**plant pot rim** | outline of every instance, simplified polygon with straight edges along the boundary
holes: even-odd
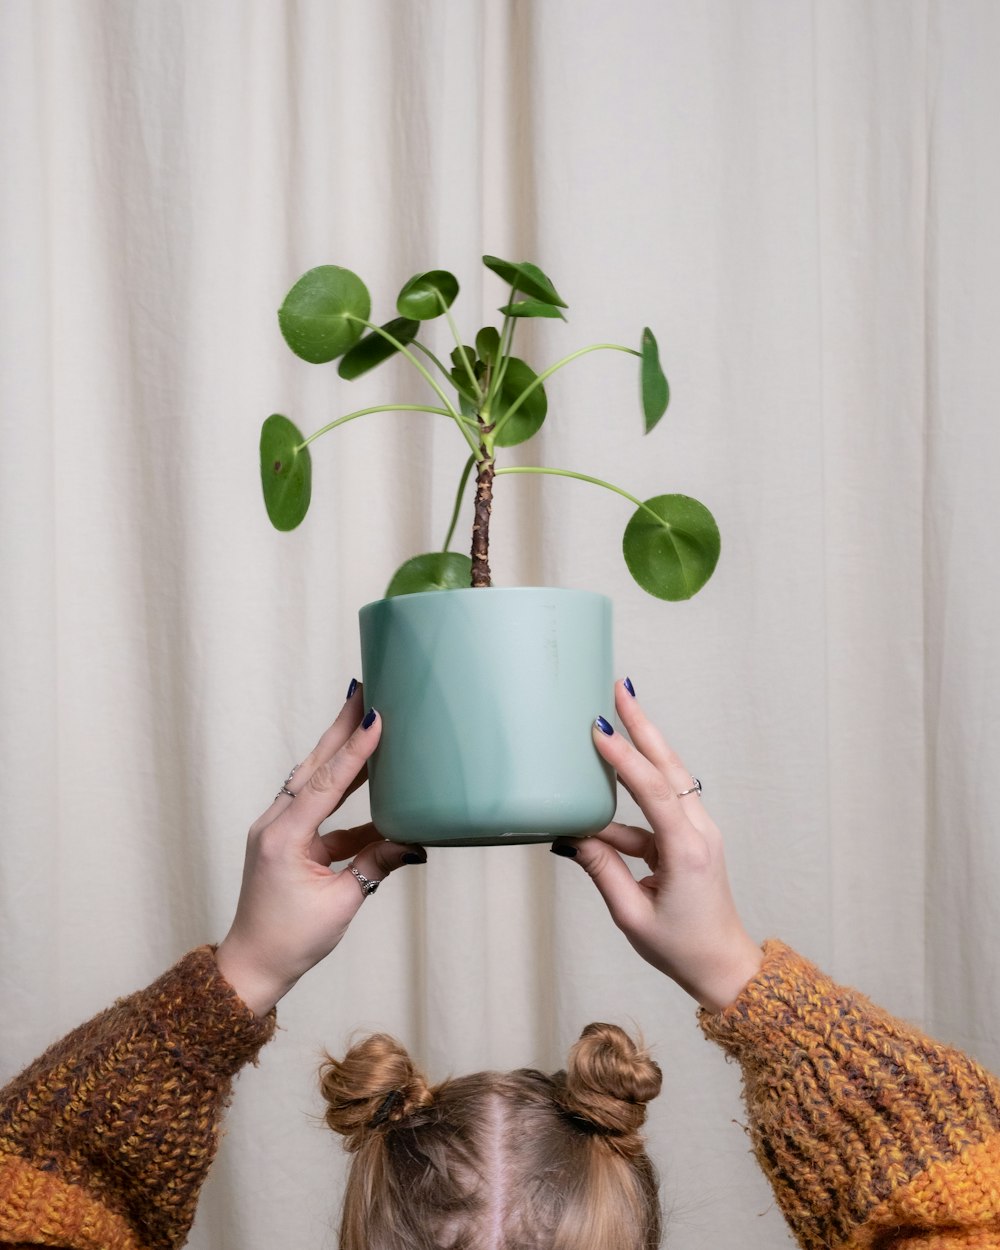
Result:
[[[465,587],[419,592],[380,598],[363,605],[359,610],[363,612],[377,605],[388,603],[400,603],[408,600],[419,601],[474,594],[478,596],[488,593],[529,597],[547,595],[586,597],[611,603],[610,596],[589,589],[545,586],[493,586],[489,587]]]

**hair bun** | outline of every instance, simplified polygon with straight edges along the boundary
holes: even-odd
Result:
[[[345,1137],[345,1148],[356,1152],[370,1132],[385,1130],[431,1102],[432,1097],[426,1081],[403,1046],[387,1034],[373,1034],[351,1048],[340,1061],[328,1056],[320,1071],[321,1091],[327,1103],[325,1119],[330,1128]]]
[[[585,1121],[594,1131],[608,1137],[612,1145],[622,1153],[630,1156],[642,1153],[645,1145],[639,1132],[646,1118],[646,1103],[660,1093],[662,1074],[658,1064],[650,1058],[648,1051],[617,1026],[605,1023],[592,1023],[586,1027],[569,1054],[562,1103],[566,1111],[576,1119]]]

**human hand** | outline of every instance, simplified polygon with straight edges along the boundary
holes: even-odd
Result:
[[[347,868],[334,873],[331,864],[351,857],[360,875],[378,882],[402,864],[425,862],[427,853],[420,847],[386,842],[372,824],[320,834],[317,828],[365,778],[364,766],[380,740],[381,720],[373,710],[363,719],[362,688],[354,683],[340,715],[285,784],[295,797],[280,793],[249,831],[240,898],[232,925],[215,954],[222,975],[257,1015],[264,1015],[306,972],[336,947],[367,896],[358,878]]]
[[[597,834],[585,839],[557,839],[551,850],[575,858],[591,877],[606,902],[613,920],[642,958],[674,980],[707,1009],[715,1012],[730,1004],[761,966],[762,952],[745,931],[735,906],[727,876],[721,834],[707,813],[698,793],[679,794],[692,789],[693,777],[646,716],[629,688],[621,681],[615,687],[616,709],[632,743],[621,734],[604,732],[595,721],[594,740],[600,755],[611,764],[651,825],[651,831],[614,822]],[[651,874],[636,882],[622,855],[644,858]]]

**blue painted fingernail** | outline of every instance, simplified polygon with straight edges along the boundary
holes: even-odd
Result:
[[[605,735],[610,736],[614,734],[614,730],[612,726],[603,716],[599,715],[594,722],[597,728]]]
[[[629,677],[625,677],[623,683],[626,690],[633,698],[636,697],[636,693],[632,683]]]
[[[402,857],[402,863],[410,865],[417,864],[423,864],[427,862],[427,857],[426,852],[422,853],[412,852],[407,852]]]
[[[358,680],[352,677],[347,692],[345,702],[350,700],[358,689]]]
[[[565,857],[576,857],[578,853],[576,848],[572,846],[564,844],[552,844],[549,849],[551,853]]]
[[[374,724],[377,716],[377,712],[373,707],[366,714],[361,723],[361,728],[367,730]]]

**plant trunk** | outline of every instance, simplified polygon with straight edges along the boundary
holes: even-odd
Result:
[[[471,557],[472,557],[472,571],[471,584],[473,588],[491,586],[491,577],[488,559],[489,555],[489,527],[492,503],[492,489],[494,474],[494,461],[490,458],[477,462],[477,483]]]

